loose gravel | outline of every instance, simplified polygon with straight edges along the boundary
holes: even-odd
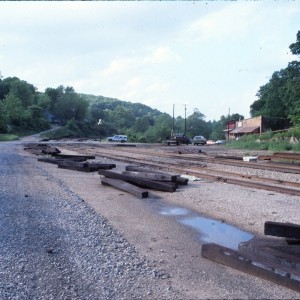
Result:
[[[0,244],[0,299],[230,299],[299,299],[299,293],[261,279],[216,263],[201,257],[201,240],[198,233],[177,223],[180,216],[172,217],[161,215],[156,207],[162,204],[169,208],[187,209],[196,214],[210,217],[228,224],[232,224],[256,235],[263,235],[263,225],[266,220],[299,223],[300,208],[299,197],[242,187],[203,179],[189,182],[188,186],[180,188],[176,193],[151,192],[149,199],[138,199],[128,194],[100,184],[99,175],[59,169],[53,165],[37,162],[35,157],[29,154],[24,158],[24,151],[15,152],[16,145],[12,144],[0,145],[0,178],[1,182],[0,195],[0,224],[3,229],[3,239]],[[245,173],[271,176],[268,172],[243,169]],[[214,169],[235,172],[235,168],[214,165]],[[117,161],[117,170],[124,169],[125,164]],[[220,154],[220,146],[215,151]],[[103,160],[100,153],[97,158]],[[280,175],[272,173],[275,178]]]
[[[12,151],[13,144],[0,144],[0,163],[1,167],[0,176],[1,183],[0,194],[0,220],[1,232],[0,255],[0,299],[156,299],[160,298],[173,299],[177,297],[177,293],[173,290],[168,279],[169,275],[153,267],[145,257],[140,257],[134,247],[127,242],[108,222],[105,218],[98,214],[60,180],[55,178],[42,169],[35,167],[25,158]]]

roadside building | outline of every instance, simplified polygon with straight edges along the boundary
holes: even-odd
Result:
[[[252,134],[261,134],[265,132],[272,131],[280,131],[287,130],[291,125],[288,119],[283,118],[269,117],[260,116],[252,118],[236,121],[235,121],[233,126],[232,121],[228,121],[227,127],[224,131],[226,134],[226,138],[230,140],[237,139],[243,135]]]

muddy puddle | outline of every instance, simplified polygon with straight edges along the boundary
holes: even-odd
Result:
[[[159,214],[172,218],[173,218],[178,222],[196,231],[199,235],[199,240],[203,243],[215,243],[232,249],[237,250],[239,243],[247,241],[253,238],[254,235],[228,224],[196,214],[196,213],[184,208],[178,207],[172,207],[164,206],[160,203],[158,210]]]

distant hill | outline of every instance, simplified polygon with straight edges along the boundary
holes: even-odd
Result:
[[[126,109],[130,110],[132,114],[136,117],[151,116],[151,117],[158,116],[165,114],[156,109],[154,109],[146,105],[139,103],[134,103],[127,101],[120,100],[115,98],[111,98],[102,96],[98,96],[87,94],[79,94],[81,97],[89,102],[91,107],[94,108],[100,109],[104,111],[107,110],[115,110],[115,108],[119,105],[120,105],[125,109]]]

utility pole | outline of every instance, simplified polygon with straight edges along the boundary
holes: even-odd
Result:
[[[99,140],[101,143],[101,131],[102,119],[99,119],[98,123],[99,129]]]
[[[186,135],[186,103],[185,106],[185,122],[184,135]]]
[[[229,109],[228,117],[227,128],[228,132],[227,133],[227,139],[229,142],[229,128],[230,114],[230,107]]]
[[[174,132],[174,114],[175,104],[173,104],[173,114],[172,127],[171,138],[173,136]]]

